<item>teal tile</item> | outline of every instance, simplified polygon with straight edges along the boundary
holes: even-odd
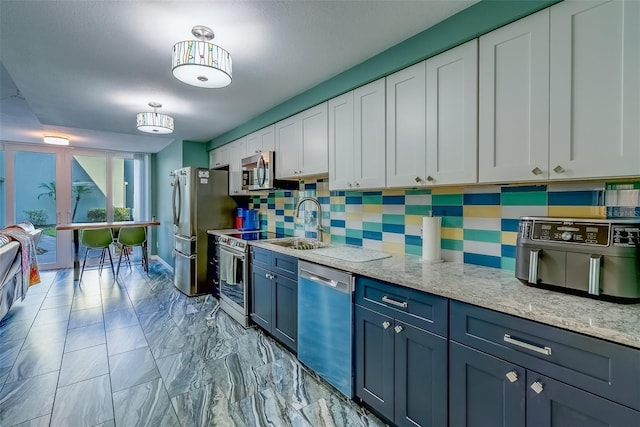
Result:
[[[377,204],[382,204],[382,195],[364,195],[362,198],[362,204],[368,204],[366,205]]]
[[[295,203],[284,203],[284,208],[285,210],[289,210],[293,211],[295,209],[296,205]],[[310,209],[314,209],[316,208],[312,208]],[[305,207],[307,206],[302,206]]]
[[[362,226],[363,230],[363,231],[367,231],[382,232],[383,228],[382,223],[372,222],[363,222]]]
[[[276,221],[276,228],[285,228],[285,222],[283,221]]]
[[[432,205],[445,205],[450,206],[463,205],[463,194],[433,194],[432,197]]]
[[[463,228],[463,217],[461,216],[445,216],[443,217],[442,218],[442,227],[455,228]]]
[[[464,240],[478,241],[483,242],[497,243],[501,243],[501,231],[484,230],[466,229],[463,232],[463,236]]]
[[[346,237],[357,238],[362,239],[363,235],[363,231],[361,230],[351,228],[347,228],[345,231],[345,233]]]
[[[405,217],[404,215],[390,214],[383,214],[382,217],[382,222],[385,224],[405,225]]]
[[[332,235],[331,238],[331,243],[342,244],[346,243],[346,236],[336,235]]]
[[[331,204],[331,209],[330,207],[331,212],[345,212],[345,205],[343,204]]]
[[[501,194],[502,201],[501,202],[503,206],[547,206],[547,192],[510,192]]]
[[[429,215],[432,209],[430,205],[406,205],[405,208],[405,214],[410,215],[430,216]]]
[[[431,189],[407,189],[405,193],[407,195],[427,195],[431,194]]]
[[[405,245],[405,254],[415,255],[420,256],[422,255],[422,248],[421,246],[413,245]]]
[[[503,257],[501,259],[501,269],[512,271],[515,271],[515,258],[511,258]]]
[[[441,239],[441,247],[442,249],[458,251],[462,251],[463,249],[463,241],[461,240],[447,239]]]

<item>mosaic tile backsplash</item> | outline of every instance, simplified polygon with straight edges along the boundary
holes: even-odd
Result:
[[[497,185],[454,187],[437,187],[429,189],[388,189],[373,191],[329,191],[327,182],[319,181],[301,185],[300,191],[279,190],[260,197],[253,197],[249,207],[259,209],[262,229],[290,236],[316,237],[317,210],[314,204],[307,202],[301,207],[298,218],[293,219],[296,202],[303,196],[315,196],[322,205],[322,220],[325,242],[344,243],[392,253],[422,255],[421,218],[430,215],[442,217],[441,241],[442,257],[447,261],[468,263],[511,270],[515,269],[515,248],[519,216],[546,216],[580,218],[640,217],[640,182],[609,183],[601,182],[554,183],[542,185]]]

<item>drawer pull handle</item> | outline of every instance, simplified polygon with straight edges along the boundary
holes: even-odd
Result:
[[[382,301],[402,308],[406,308],[408,307],[408,303],[405,301],[401,302],[388,298],[386,295],[382,297]]]
[[[504,334],[504,341],[511,344],[533,351],[543,354],[548,356],[551,355],[551,348],[547,346],[543,347],[539,347],[513,338],[508,334]]]
[[[394,329],[396,333],[400,333],[403,329],[403,327],[399,325],[396,325]]]
[[[532,390],[538,394],[540,394],[544,389],[543,384],[538,381],[535,381],[530,387]]]
[[[516,371],[511,371],[506,374],[506,378],[512,383],[518,380],[518,376]]]
[[[389,328],[390,324],[390,322],[386,321],[382,323],[382,325],[384,329],[385,329]]]

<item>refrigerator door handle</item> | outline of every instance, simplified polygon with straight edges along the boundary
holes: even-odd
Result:
[[[176,174],[174,180],[172,184],[173,188],[173,219],[174,225],[178,226],[180,221],[182,201],[180,184],[180,180],[178,174]]]
[[[196,259],[197,255],[196,254],[190,255],[185,254],[180,251],[176,249],[174,249],[175,254],[184,258],[192,259]]]

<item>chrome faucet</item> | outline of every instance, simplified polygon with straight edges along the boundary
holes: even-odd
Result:
[[[294,214],[294,218],[298,218],[300,207],[304,202],[309,201],[313,202],[317,207],[318,216],[317,221],[317,234],[318,236],[316,240],[323,241],[323,237],[322,214],[322,208],[320,203],[315,197],[311,197],[307,196],[300,199],[297,204],[295,208]]]

